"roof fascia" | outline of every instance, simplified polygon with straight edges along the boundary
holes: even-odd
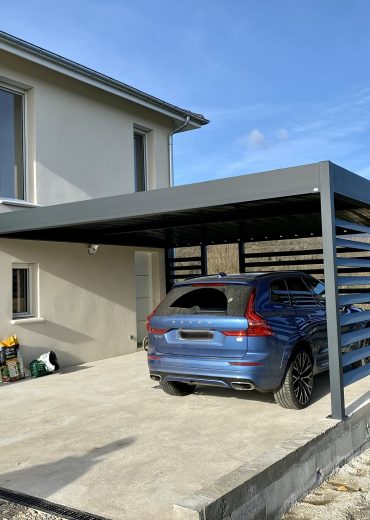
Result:
[[[190,122],[188,128],[199,128],[203,125],[208,123],[209,121],[201,116],[171,105],[161,100],[93,70],[50,52],[18,39],[0,31],[0,50],[4,51],[53,71],[61,74],[134,103],[172,118],[177,122],[182,122],[186,116],[190,115]]]
[[[211,207],[299,195],[319,192],[320,180],[320,163],[313,164],[230,178],[142,192],[127,194],[50,206],[19,210],[2,214],[0,220],[0,234],[5,234],[23,231],[111,221],[128,218],[165,214]]]
[[[329,165],[333,180],[333,189],[335,194],[345,197],[364,204],[370,207],[370,182],[369,180],[350,171],[335,164],[330,162]]]

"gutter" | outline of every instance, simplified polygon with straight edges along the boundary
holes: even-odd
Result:
[[[203,115],[194,113],[171,104],[103,74],[49,51],[4,32],[0,30],[0,49],[63,74],[110,92],[147,107],[180,118],[189,117],[192,122],[197,126],[201,126],[209,123],[209,120],[205,119]]]
[[[186,121],[170,132],[168,136],[169,161],[170,184],[170,188],[174,186],[174,178],[173,157],[173,136],[174,134],[179,132],[184,129],[189,125],[190,121],[190,116],[188,115],[185,120]]]

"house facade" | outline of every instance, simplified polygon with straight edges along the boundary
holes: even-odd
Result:
[[[171,182],[171,145],[173,132],[195,129],[208,122],[203,116],[181,109],[98,73],[6,34],[0,32],[0,213],[17,211],[40,206],[57,206],[66,203],[169,187]],[[27,363],[46,350],[56,350],[61,365],[67,366],[135,351],[144,334],[145,317],[165,292],[164,256],[162,249],[147,249],[83,243],[71,234],[69,243],[11,239],[0,239],[0,284],[2,291],[0,306],[0,337],[17,334]]]

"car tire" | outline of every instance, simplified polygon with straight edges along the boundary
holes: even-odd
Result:
[[[312,359],[307,350],[300,348],[293,353],[284,377],[280,386],[274,392],[275,401],[282,407],[290,409],[302,409],[309,405],[312,399],[313,383],[313,364]]]
[[[169,381],[161,381],[160,384],[161,387],[164,392],[170,395],[181,396],[183,396],[192,394],[195,390],[195,385],[191,385],[186,383],[181,382]]]
[[[142,341],[142,348],[146,351],[150,350],[149,349],[149,340],[148,336],[147,337],[146,335]]]

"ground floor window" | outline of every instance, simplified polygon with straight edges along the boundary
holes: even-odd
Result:
[[[34,299],[35,299],[33,279],[34,278],[35,266],[32,264],[13,264],[12,273],[12,285],[13,319],[15,319],[34,315]]]

